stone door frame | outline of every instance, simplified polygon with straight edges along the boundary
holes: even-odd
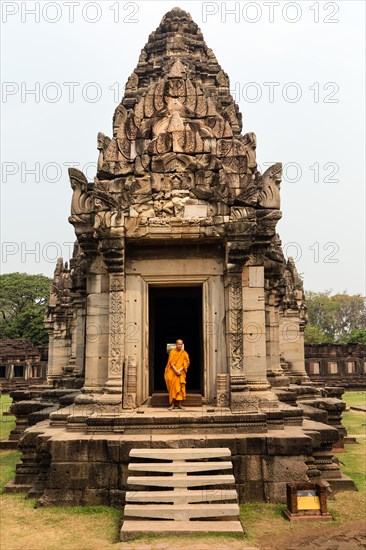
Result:
[[[202,286],[202,299],[203,347],[203,395],[208,400],[212,400],[216,395],[216,373],[227,373],[227,366],[225,336],[225,310],[223,277],[219,275],[195,274],[155,274],[138,274],[126,273],[126,324],[125,343],[126,355],[135,357],[137,364],[136,397],[137,406],[143,404],[149,396],[149,287],[188,286]]]

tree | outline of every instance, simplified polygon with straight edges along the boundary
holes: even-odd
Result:
[[[48,302],[51,284],[52,280],[44,275],[31,275],[24,273],[10,273],[0,275],[0,338],[5,337],[27,339],[31,341],[34,345],[41,345],[47,343],[48,338],[43,323],[46,306]]]
[[[352,339],[363,338],[362,332],[366,330],[366,302],[365,297],[358,295],[347,295],[345,292],[331,295],[331,291],[317,292],[307,291],[305,300],[308,314],[308,326],[305,330],[305,343],[323,343],[327,342],[342,343],[348,343],[348,338],[352,335]]]
[[[318,344],[327,343],[331,342],[331,339],[325,335],[323,331],[317,326],[307,324],[305,328],[304,336],[306,344]]]
[[[366,330],[362,329],[352,329],[349,334],[345,336],[342,340],[342,343],[348,344],[351,343],[355,343],[366,344]]]

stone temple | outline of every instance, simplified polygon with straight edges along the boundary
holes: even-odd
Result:
[[[97,139],[99,154],[97,173],[92,183],[78,169],[69,169],[72,193],[70,221],[77,235],[71,264],[57,263],[46,321],[49,339],[48,385],[32,391],[24,405],[27,415],[35,402],[36,417],[29,424],[18,443],[24,455],[9,490],[26,490],[44,505],[87,504],[124,505],[131,449],[204,449],[224,447],[230,449],[239,502],[259,501],[286,502],[286,482],[324,480],[334,490],[352,483],[342,476],[332,453],[333,444],[341,445],[344,430],[341,424],[342,401],[340,388],[318,389],[311,384],[305,370],[303,332],[306,322],[303,286],[292,259],[285,260],[276,226],[281,217],[280,202],[281,163],[276,163],[261,174],[256,163],[256,135],[252,132],[242,133],[242,117],[229,91],[229,80],[189,14],[176,7],[165,15],[156,31],[152,32],[126,85],[124,97],[114,112],[112,138],[100,132]],[[191,360],[187,378],[187,410],[169,412],[164,377],[167,345],[182,337]],[[19,400],[16,413],[22,415],[22,404]]]

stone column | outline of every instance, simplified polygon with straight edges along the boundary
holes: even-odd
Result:
[[[137,360],[136,355],[129,355],[125,357],[125,361],[123,375],[123,408],[136,408],[137,386]]]
[[[5,378],[8,380],[11,380],[13,378],[14,372],[14,368],[13,364],[8,363],[6,366],[6,374]]]
[[[302,384],[311,384],[310,380],[306,372],[305,367],[304,336],[304,324],[297,310],[291,309],[287,309],[280,314],[280,349],[283,354],[285,360],[290,366],[290,370],[288,374],[291,383]]]
[[[109,325],[109,295],[107,286],[108,274],[100,272],[94,272],[89,275],[87,283],[86,329],[85,375],[85,384],[83,388],[83,393],[101,393],[107,378],[108,368]]]
[[[27,380],[30,378],[32,378],[31,366],[29,361],[27,361],[25,362],[24,371],[24,379]]]
[[[52,385],[61,378],[64,373],[63,368],[67,365],[71,352],[71,342],[68,336],[66,327],[61,325],[65,323],[59,323],[57,330],[54,329],[51,333],[48,330],[49,336],[49,353],[48,358],[47,381],[48,385]]]
[[[77,311],[74,305],[73,316],[71,322],[71,336],[70,355],[65,371],[69,373],[73,372],[75,368],[76,358],[76,342],[77,328],[78,330],[77,323]]]
[[[75,347],[75,367],[74,374],[80,377],[84,375],[85,369],[85,335],[86,315],[85,306],[82,302],[77,310],[76,317],[76,322]]]
[[[281,364],[279,334],[279,301],[276,295],[272,292],[269,292],[266,307],[266,342],[267,364],[267,377],[271,386],[289,386],[289,378],[285,376]]]
[[[251,393],[251,399],[255,398],[260,403],[264,406],[269,401],[277,401],[277,397],[270,391],[270,385],[267,379],[266,325],[265,312],[264,287],[264,266],[248,266],[243,269],[242,280],[243,337],[244,343],[243,349],[244,367],[244,373],[247,385]]]
[[[66,370],[71,373],[75,377],[81,377],[84,375],[85,365],[85,350],[86,346],[85,337],[85,331],[86,317],[85,304],[86,300],[85,295],[85,290],[78,289],[73,293],[71,305],[72,305],[73,315],[71,323],[71,353]]]

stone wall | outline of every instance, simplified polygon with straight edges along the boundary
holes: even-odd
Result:
[[[366,344],[305,344],[305,364],[306,370],[312,382],[318,385],[339,386],[349,389],[355,389],[366,390]]]

